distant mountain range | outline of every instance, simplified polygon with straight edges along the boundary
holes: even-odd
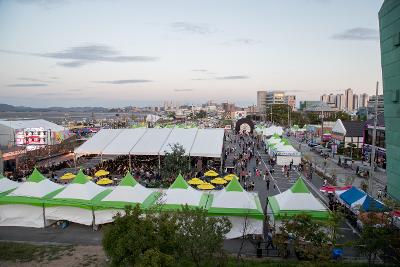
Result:
[[[108,112],[113,111],[107,108],[99,107],[71,107],[67,108],[63,107],[58,107],[40,108],[36,108],[21,106],[16,106],[5,104],[1,104],[0,102],[0,112]]]

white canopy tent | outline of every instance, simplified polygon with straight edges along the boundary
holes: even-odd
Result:
[[[22,184],[17,188],[5,196],[0,198],[0,226],[17,226],[41,228],[45,226],[44,217],[44,210],[42,198],[54,192],[63,188],[63,186],[52,182],[46,178],[35,169],[26,182]]]
[[[74,153],[79,156],[79,155],[98,154],[102,154],[103,150],[123,131],[120,129],[102,129],[91,138],[84,143],[82,145],[75,149]]]
[[[192,146],[197,134],[198,130],[199,129],[191,128],[193,129],[174,128],[168,138],[159,152],[160,155],[165,155],[165,151],[170,152],[172,151],[171,146],[177,143],[181,144],[185,150],[185,154],[188,155],[191,151]]]
[[[166,151],[170,151],[170,145],[178,143],[184,147],[187,155],[192,156],[215,158],[221,158],[224,139],[224,129],[220,128],[203,129],[195,128],[188,129],[178,128],[136,128],[134,129],[103,129],[79,147],[75,149],[75,154],[78,156],[90,154],[107,155],[164,155]]]
[[[15,189],[16,188],[20,185],[20,183],[13,181],[5,177],[0,173],[0,197],[3,194],[5,194],[11,190]]]
[[[221,157],[223,147],[224,137],[224,129],[216,128],[212,128],[208,129],[198,129],[198,131],[190,152],[190,156],[204,157],[217,158]]]
[[[131,149],[138,143],[147,130],[146,128],[137,128],[135,129],[128,129],[124,130],[109,143],[102,152],[102,154],[107,155],[125,155],[129,154]]]
[[[279,143],[275,149],[275,152],[277,160],[277,165],[289,165],[292,161],[294,166],[298,166],[301,162],[301,153],[296,150],[292,145],[286,145],[281,143],[280,145]]]
[[[107,188],[98,185],[89,180],[85,174],[80,170],[75,179],[60,192],[49,200],[46,209],[46,219],[55,221],[64,220],[85,225],[92,225],[94,216],[93,215],[93,205],[92,200],[101,193],[107,190]]]

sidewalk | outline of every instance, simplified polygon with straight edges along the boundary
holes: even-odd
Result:
[[[303,157],[311,161],[314,166],[319,171],[329,176],[335,175],[337,178],[337,183],[339,186],[348,185],[353,185],[357,187],[361,187],[362,182],[368,183],[368,178],[359,177],[356,173],[356,168],[363,165],[361,161],[355,161],[352,168],[344,168],[338,165],[338,158],[337,154],[334,158],[330,157],[326,159],[314,152],[309,150],[311,149],[307,144],[301,143],[301,147],[299,142],[292,137],[289,138],[292,142],[293,146],[301,152]],[[373,183],[374,193],[372,194],[376,195],[376,193],[379,189],[383,189],[387,182],[387,178],[386,173],[381,171],[382,170],[378,170],[373,174],[375,174],[374,185]]]

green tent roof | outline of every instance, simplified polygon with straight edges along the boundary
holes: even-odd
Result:
[[[85,175],[81,169],[80,170],[74,179],[73,179],[71,183],[80,184],[84,184],[88,182],[89,180],[86,175]]]
[[[128,171],[124,178],[120,181],[119,186],[132,186],[132,187],[136,185],[138,183],[134,178],[129,171]]]
[[[181,174],[179,174],[176,179],[170,187],[170,189],[187,189],[189,186],[187,182],[186,182]]]
[[[310,193],[309,189],[307,187],[302,179],[303,178],[298,178],[298,179],[294,185],[292,186],[290,190],[294,193]]]
[[[288,139],[284,138],[280,141],[285,145],[290,145],[290,143]]]
[[[275,134],[274,132],[273,137],[277,138],[281,138],[280,137],[276,132]]]
[[[231,191],[242,192],[245,190],[243,188],[236,177],[234,177],[229,183],[226,187],[225,190],[228,191],[233,192]]]
[[[35,167],[32,173],[27,180],[29,182],[35,182],[37,183],[42,181],[46,179]]]

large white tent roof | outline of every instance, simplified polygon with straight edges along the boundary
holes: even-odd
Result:
[[[153,128],[148,128],[144,136],[142,136],[139,142],[131,149],[130,154],[137,155],[158,155],[159,152],[161,148],[170,134],[171,133],[171,129],[165,128],[159,128],[161,129]]]
[[[22,184],[15,190],[11,192],[8,196],[14,196],[35,197],[39,197],[37,198],[43,197],[48,194],[55,191],[56,190],[61,188],[64,187],[60,185],[50,181],[51,180],[45,179],[39,182],[30,182],[28,181]]]
[[[166,141],[160,151],[160,155],[164,155],[166,151],[167,152],[171,152],[172,151],[171,146],[177,143],[179,143],[185,150],[185,154],[188,155],[191,150],[193,143],[194,139],[195,140],[198,129],[193,128],[191,129],[174,128]]]
[[[134,129],[103,129],[75,150],[76,155],[92,154],[115,155],[164,155],[166,151],[171,151],[170,145],[177,143],[183,146],[187,155],[194,156],[216,158],[221,157],[224,138],[224,129],[217,128],[205,129],[192,128],[188,129],[178,128],[136,128]]]
[[[124,155],[129,154],[130,150],[134,147],[145,133],[147,129],[145,128],[138,128],[134,129],[127,129],[122,131],[110,144],[106,146],[102,153],[106,155]]]
[[[9,191],[9,190],[17,188],[20,184],[21,183],[16,182],[4,177],[3,179],[0,173],[0,193],[3,193]]]
[[[46,130],[50,130],[56,132],[63,131],[66,129],[65,128],[56,124],[42,119],[37,119],[39,120],[17,120],[13,121],[9,120],[0,120],[0,124],[5,126],[16,130],[20,129],[31,128],[43,128]]]
[[[224,134],[224,129],[214,128],[209,129],[198,129],[198,131],[190,152],[190,156],[207,157],[220,157],[222,153]]]
[[[119,129],[102,129],[91,138],[88,140],[83,144],[74,150],[75,154],[102,154],[102,153],[107,146],[108,145],[123,131]]]

